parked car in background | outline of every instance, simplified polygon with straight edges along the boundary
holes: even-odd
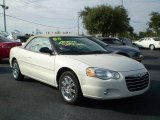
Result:
[[[122,46],[126,44],[124,43],[120,40],[117,38],[101,38],[102,41],[109,45],[110,45],[114,46],[112,45],[117,46]]]
[[[85,37],[78,36],[50,35],[42,35],[38,36],[35,36],[29,39],[27,43],[24,47],[16,47],[11,50],[10,57],[10,64],[12,68],[13,77],[17,80],[23,80],[24,76],[27,76],[48,84],[59,88],[60,95],[66,102],[70,104],[74,104],[80,101],[83,96],[95,99],[113,99],[129,97],[139,95],[147,91],[150,85],[150,81],[149,74],[144,65],[130,58],[119,55],[114,54],[110,54],[102,47],[98,44],[92,41]]]
[[[9,39],[5,37],[1,36],[0,37],[0,59],[9,58],[10,49],[16,46],[21,46],[22,45],[21,42],[16,42]]]
[[[130,39],[126,38],[121,38],[123,37],[118,38],[112,37],[114,38],[101,38],[102,41],[109,45],[120,46],[127,46],[136,47],[132,42]]]
[[[8,33],[4,31],[0,31],[0,36],[8,37],[6,36],[10,35]]]
[[[26,42],[28,38],[25,36],[17,36],[17,40],[18,38],[22,43]]]
[[[34,35],[32,34],[26,34],[23,36],[17,36],[17,40],[18,39],[23,43],[24,43],[32,36]]]
[[[134,42],[135,45],[141,48],[150,48],[148,49],[153,50],[157,48],[160,48],[160,38],[156,37],[145,37],[147,38],[142,38],[139,40]]]
[[[119,37],[121,38],[117,38],[123,43],[123,45],[134,47],[138,47],[134,45],[130,39],[126,38]]]
[[[119,54],[124,56],[129,57],[138,61],[141,62],[143,58],[143,56],[138,48],[133,47],[129,46],[125,46],[118,40],[114,38],[116,42],[114,43],[118,43],[118,45],[108,44],[104,42],[103,42],[100,40],[94,37],[87,37],[98,44],[104,48],[108,51],[115,54]],[[109,40],[111,40],[110,38]]]

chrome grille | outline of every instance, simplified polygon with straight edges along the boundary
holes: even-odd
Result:
[[[149,75],[150,74],[146,73],[141,74],[143,73],[129,76],[127,76],[125,78],[128,90],[132,92],[134,91],[138,91],[143,89],[147,87],[149,83]]]

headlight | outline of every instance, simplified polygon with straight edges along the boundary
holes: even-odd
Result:
[[[116,80],[120,78],[120,74],[118,72],[105,69],[99,68],[90,67],[86,69],[86,72],[87,76],[92,77],[96,77],[104,80],[111,79],[115,79]]]

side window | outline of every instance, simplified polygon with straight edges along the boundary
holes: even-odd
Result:
[[[148,41],[154,41],[152,38],[148,38]]]
[[[120,40],[114,39],[113,38],[113,43],[116,45],[123,45],[123,44]]]
[[[108,44],[113,44],[113,41],[110,39],[103,39],[102,41]]]
[[[147,41],[150,39],[146,38],[143,40]]]
[[[51,51],[52,49],[51,44],[48,38],[39,38],[41,37],[32,39],[31,43],[30,41],[29,43],[26,47],[26,49],[34,52],[40,52],[40,49],[43,47],[48,47]]]
[[[140,42],[144,41],[144,38],[142,38],[138,41]]]
[[[40,41],[39,50],[44,47],[46,47],[50,49],[51,51],[52,49],[51,44],[48,38],[40,38]]]
[[[26,49],[32,51],[37,52],[38,51],[39,43],[39,38],[35,38],[31,40],[26,47]]]

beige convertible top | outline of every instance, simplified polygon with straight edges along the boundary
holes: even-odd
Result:
[[[47,37],[45,38],[54,37],[81,37],[83,36],[69,34],[40,34],[32,36],[27,40],[26,44],[34,38],[39,37]]]

